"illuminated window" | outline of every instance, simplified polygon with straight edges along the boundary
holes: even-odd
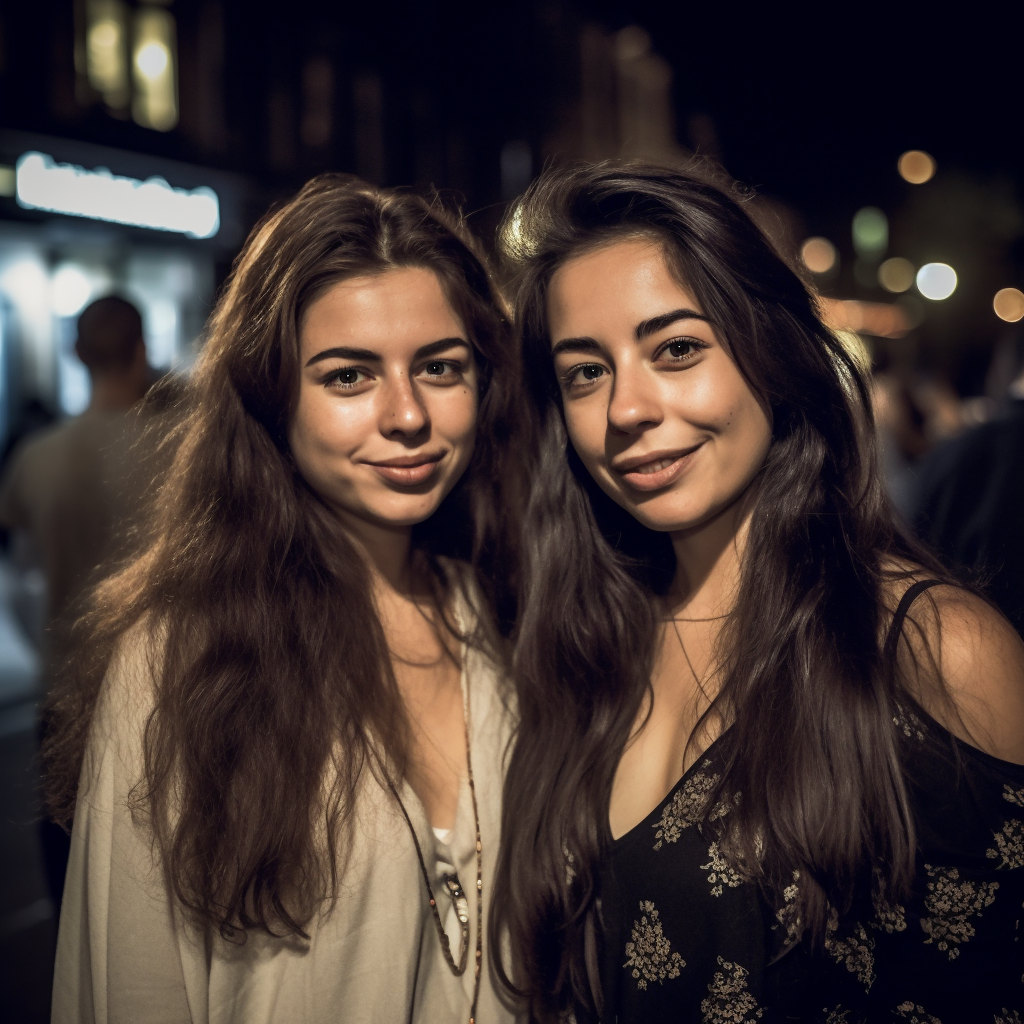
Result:
[[[175,127],[178,121],[175,20],[170,12],[160,7],[141,6],[135,10],[132,52],[132,71],[134,90],[132,105],[132,116],[139,125],[166,132]]]
[[[123,0],[87,0],[84,48],[85,71],[89,85],[100,94],[107,105],[115,110],[127,108],[130,97],[130,86],[128,68],[127,10]]]

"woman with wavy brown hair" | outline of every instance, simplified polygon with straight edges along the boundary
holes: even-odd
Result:
[[[71,860],[61,917],[54,991],[54,1021],[336,1022],[508,1020],[491,983],[481,925],[493,878],[507,714],[497,663],[496,590],[477,586],[475,564],[497,579],[505,517],[514,513],[499,445],[507,442],[513,371],[501,302],[482,259],[458,217],[416,196],[328,175],[312,182],[253,230],[219,303],[177,416],[172,466],[157,490],[149,542],[136,559],[96,591],[93,610],[77,627],[77,650],[52,711],[55,724],[46,752],[50,804],[58,820],[73,824]]]
[[[505,790],[503,842],[492,925],[511,937],[510,979],[538,1020],[630,1022],[795,1020],[830,1022],[1015,1023],[1024,1012],[1020,920],[1024,898],[1024,646],[998,611],[964,588],[902,532],[881,489],[865,373],[820,318],[815,298],[770,245],[735,197],[691,175],[663,168],[601,165],[546,171],[507,216],[502,240],[518,277],[514,306],[524,349],[525,413],[536,429],[515,660],[520,719]]]

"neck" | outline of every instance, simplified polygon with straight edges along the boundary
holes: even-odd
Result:
[[[128,409],[141,399],[140,388],[135,380],[117,375],[99,375],[93,375],[91,382],[91,396],[89,406],[89,411],[101,411],[105,412],[124,411]]]
[[[678,615],[696,619],[724,616],[731,610],[738,590],[743,552],[749,528],[750,510],[746,502],[738,500],[698,526],[673,532],[671,538],[676,557],[677,570],[669,596],[670,605]]]
[[[342,518],[348,535],[353,539],[367,561],[376,585],[384,587],[400,594],[408,594],[413,589],[413,582],[410,577],[411,526],[387,526],[365,520],[346,512],[341,512]]]

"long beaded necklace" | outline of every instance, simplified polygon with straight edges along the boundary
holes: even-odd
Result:
[[[461,977],[466,971],[469,942],[469,910],[468,901],[456,874],[443,876],[446,889],[454,904],[462,933],[460,961],[457,966],[451,952],[449,939],[442,922],[417,834],[407,811],[393,783],[389,779],[389,784],[410,830],[418,858],[442,952],[453,975]],[[468,686],[463,686],[464,732],[466,744],[467,770],[476,834],[475,847],[477,872],[476,939],[473,994],[468,1024],[474,1024],[479,993],[482,965],[482,848],[476,792],[471,760],[471,749],[469,731],[469,711]]]

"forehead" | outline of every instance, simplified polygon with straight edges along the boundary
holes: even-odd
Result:
[[[593,333],[583,328],[585,323],[627,322],[632,326],[647,318],[673,309],[685,307],[701,312],[699,305],[689,289],[679,279],[668,260],[662,242],[645,238],[632,238],[612,242],[568,260],[552,275],[547,298],[547,312],[552,337],[567,330],[571,333]]]
[[[446,337],[464,335],[461,322],[451,307],[436,273],[426,268],[410,267],[345,278],[331,285],[308,307],[300,329],[300,345],[303,352],[326,341],[339,346],[347,345],[384,351],[397,345],[420,345]]]

